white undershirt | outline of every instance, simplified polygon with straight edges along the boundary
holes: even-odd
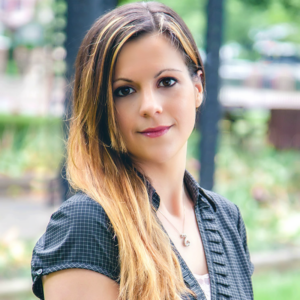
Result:
[[[201,287],[205,295],[207,300],[211,300],[210,282],[209,275],[208,273],[203,275],[193,274],[196,279]]]

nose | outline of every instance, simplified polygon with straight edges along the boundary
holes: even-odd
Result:
[[[140,107],[140,112],[139,112],[142,117],[152,117],[158,114],[162,113],[163,109],[162,110],[162,105],[161,101],[158,96],[153,93],[153,91],[147,90],[146,92],[145,90],[141,96]]]

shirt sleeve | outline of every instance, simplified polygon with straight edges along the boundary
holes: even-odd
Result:
[[[247,235],[245,225],[239,209],[237,205],[235,205],[237,209],[238,213],[238,225],[237,223],[239,233],[243,242],[243,246],[245,251],[248,262],[251,276],[252,275],[254,271],[254,265],[251,261],[250,255],[247,243]]]
[[[84,194],[77,194],[62,204],[61,206],[51,217],[45,233],[38,241],[34,248],[32,257],[31,268],[31,272],[33,283],[33,292],[39,299],[44,299],[42,280],[42,276],[60,270],[74,268],[89,269],[105,275],[119,283],[119,275],[120,271],[118,255],[119,255],[117,239],[114,234],[110,221],[101,205]]]

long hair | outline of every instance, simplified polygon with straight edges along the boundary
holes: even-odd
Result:
[[[67,169],[68,179],[73,188],[81,190],[100,203],[109,218],[118,241],[120,269],[120,288],[119,299],[124,300],[172,300],[194,293],[185,286],[179,261],[173,250],[168,236],[161,227],[150,199],[147,190],[145,177],[138,175],[118,129],[112,90],[112,82],[116,60],[124,44],[143,35],[153,33],[160,33],[169,39],[175,47],[181,51],[192,76],[200,69],[204,72],[202,62],[197,47],[189,30],[178,14],[166,6],[156,2],[128,4],[117,8],[98,19],[87,33],[81,45],[76,59],[72,114],[67,149]],[[204,86],[204,75],[201,82]]]

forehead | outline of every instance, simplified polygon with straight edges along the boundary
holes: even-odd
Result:
[[[170,68],[174,68],[187,69],[185,63],[182,53],[172,45],[169,39],[161,34],[156,33],[143,36],[140,38],[127,42],[122,48],[118,56],[115,67],[114,77],[127,75],[132,75],[136,72],[148,73],[159,69]]]

